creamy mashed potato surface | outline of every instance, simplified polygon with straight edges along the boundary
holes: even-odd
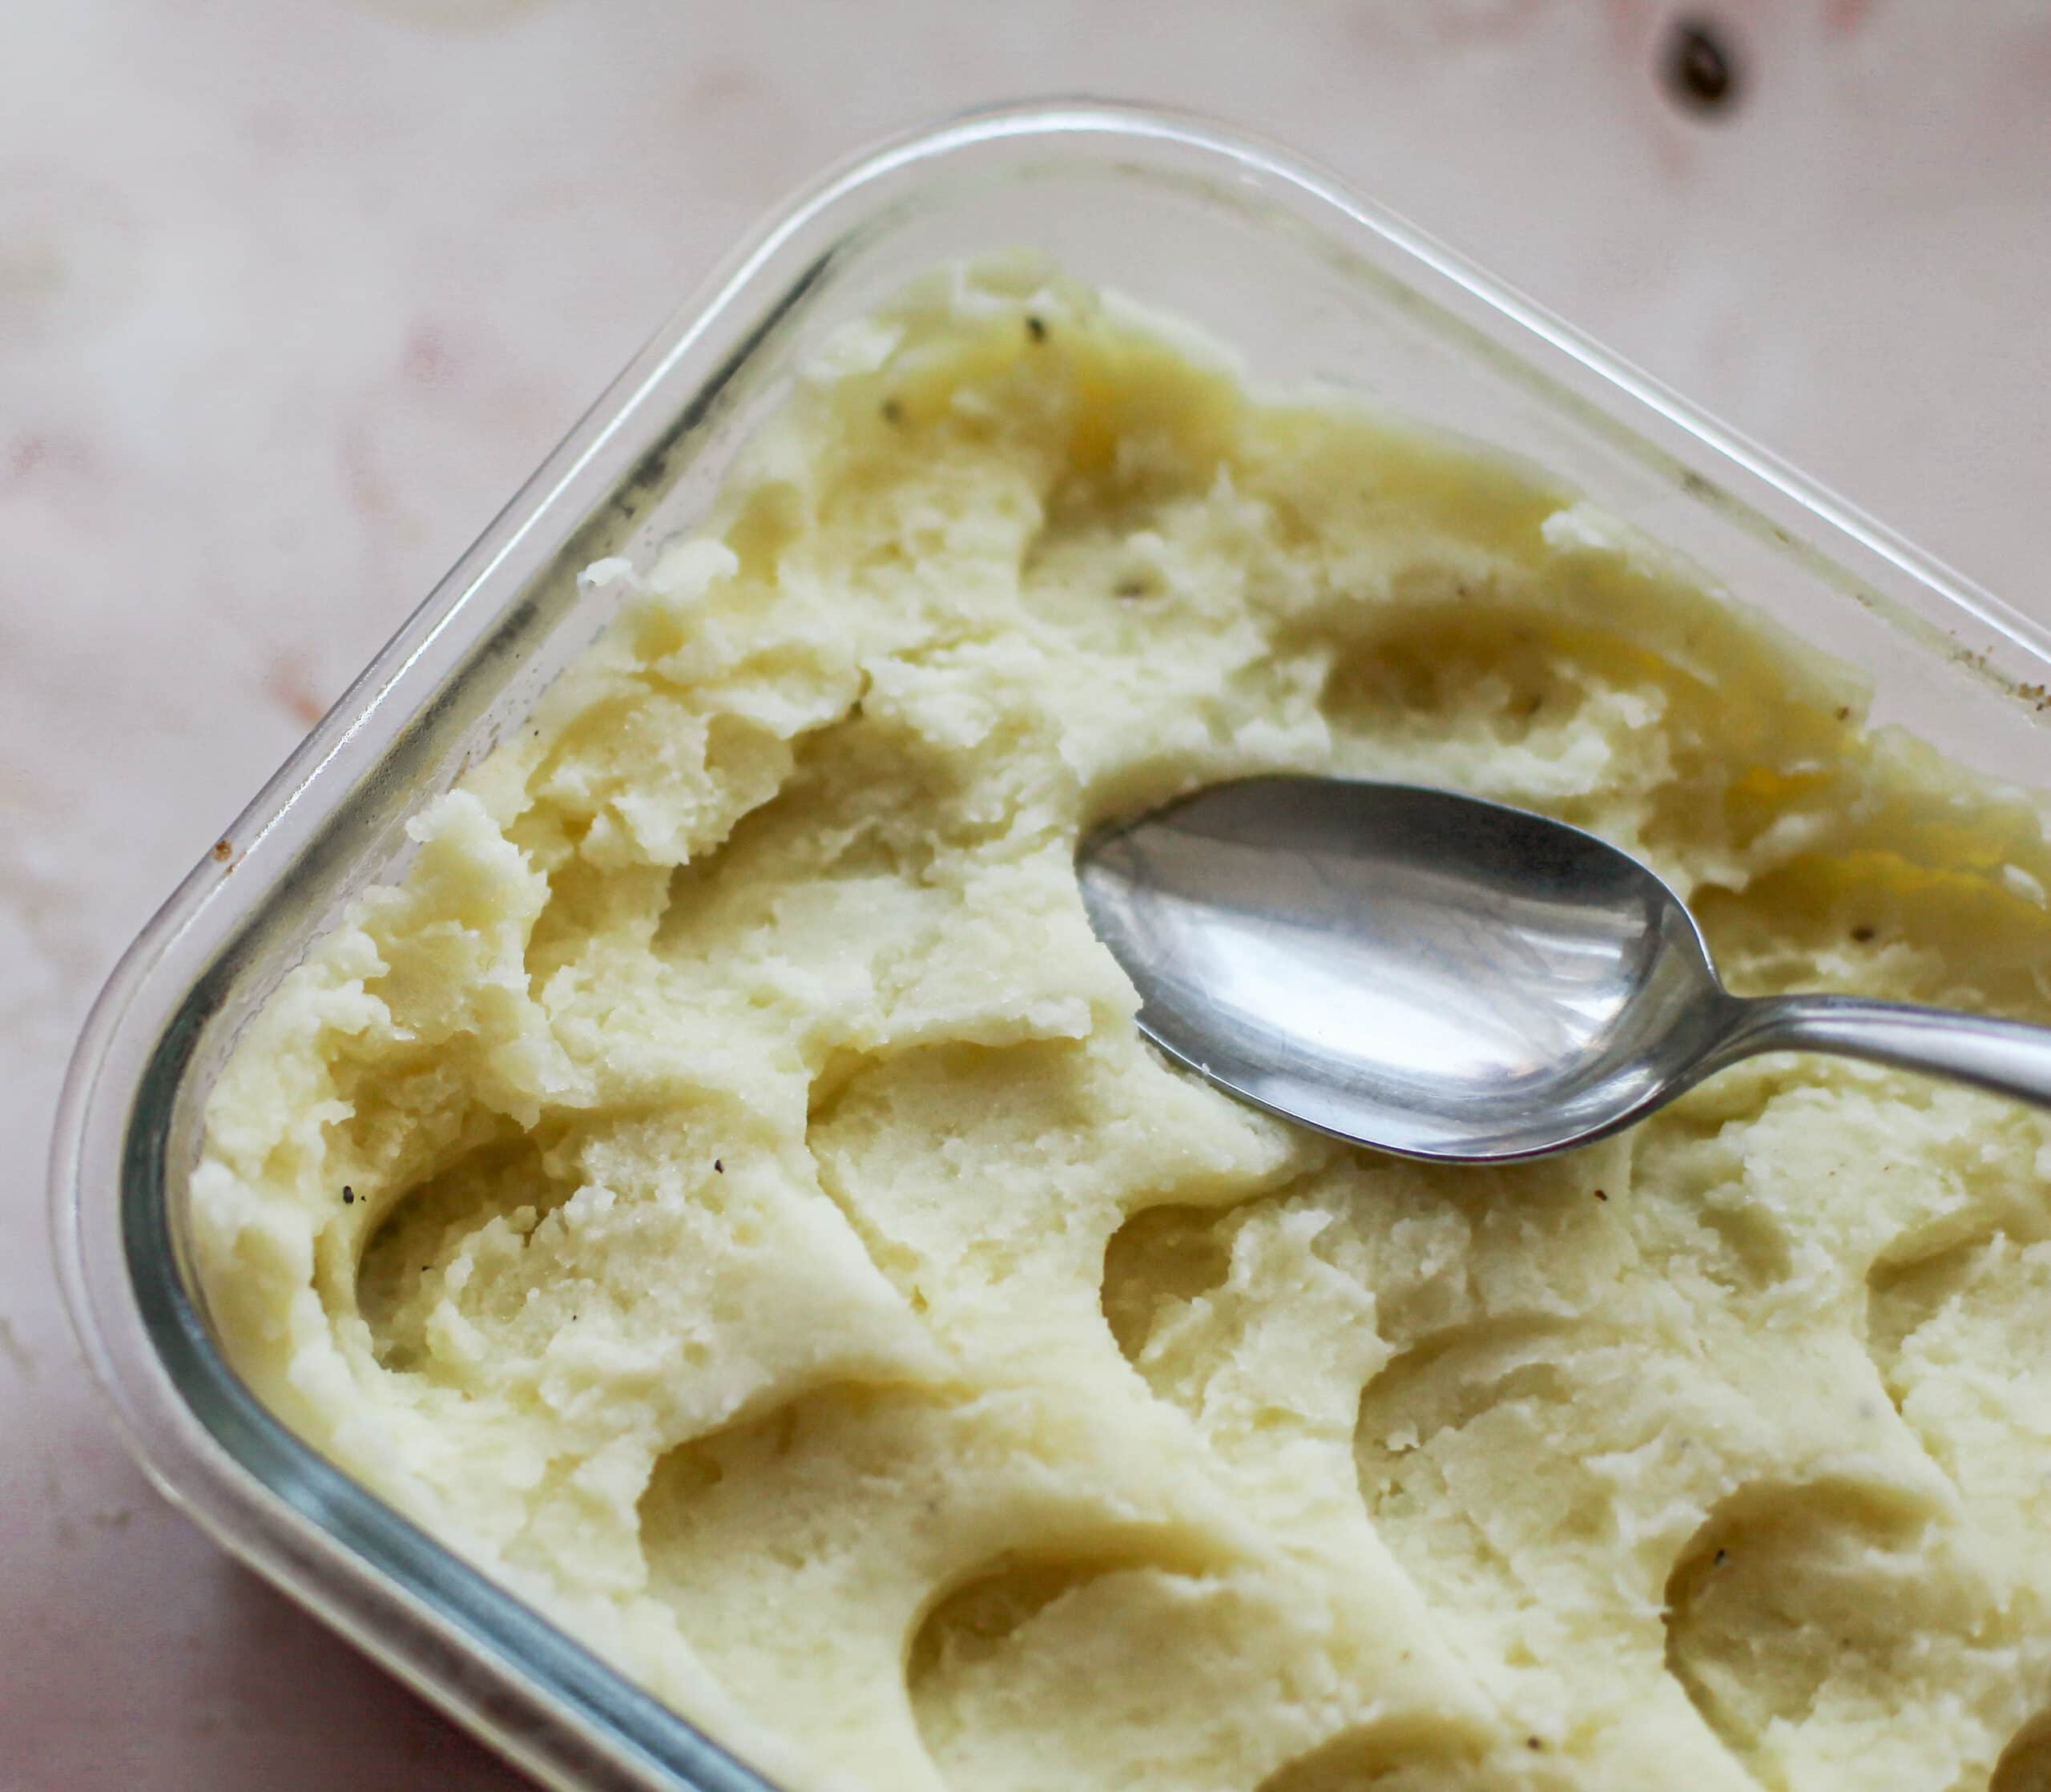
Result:
[[[311,954],[248,1029],[214,1094],[191,1207],[204,1290],[232,1356],[263,1398],[323,1451],[786,1786],[887,1792],[1300,1792],[2042,1787],[2051,1681],[2051,1126],[2021,1106],[1850,1063],[1782,1056],[1740,1067],[1622,1138],[1511,1170],[1428,1169],[1344,1148],[1248,1110],[1167,1065],[1136,1036],[1133,991],[1086,928],[1070,866],[1081,828],[1215,779],[1280,767],[1449,783],[1573,819],[1641,854],[1690,896],[1738,988],[1831,987],[2051,1018],[2051,868],[2036,814],[1862,720],[1861,688],[1533,471],[1388,425],[1346,399],[1255,393],[1203,341],[1020,260],[939,274],[839,339],[753,447],[705,529],[634,574],[618,622],[517,733],[416,820],[417,857]]]

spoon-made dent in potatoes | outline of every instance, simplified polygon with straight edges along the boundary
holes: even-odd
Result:
[[[1599,1138],[1643,1117],[1714,1072],[1755,1052],[1831,1051],[1942,1076],[2051,1105],[2051,1029],[1893,1003],[1818,994],[1741,999],[1723,989],[1686,906],[1652,871],[1594,836],[1549,818],[1451,791],[1330,777],[1275,775],[1216,785],[1086,836],[1076,857],[1090,923],[1139,990],[1142,1030],[1176,1059],[1257,1105],[1353,1142],[1420,1158],[1481,1162],[1538,1157]]]

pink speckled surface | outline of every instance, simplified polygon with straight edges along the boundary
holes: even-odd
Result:
[[[2051,616],[2041,559],[2051,443],[2051,10],[2030,0],[1954,7],[1896,0],[1735,0],[1707,7],[1743,50],[1739,101],[1712,119],[1683,111],[1654,77],[1674,9],[1646,0],[1349,0],[1257,9],[1229,0],[987,6],[921,0],[749,7],[506,0],[71,0],[0,10],[0,1129],[13,1169],[0,1194],[0,1785],[8,1792],[510,1786],[515,1778],[239,1569],[151,1496],[111,1436],[59,1316],[42,1224],[42,1158],[62,1061],[98,981],[152,907],[644,335],[754,215],[816,166],[880,130],[973,100],[1073,88],[1175,101],[1228,115],[1300,144],[2037,615]]]

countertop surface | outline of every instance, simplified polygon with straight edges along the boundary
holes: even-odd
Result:
[[[1891,0],[1734,0],[1703,9],[1729,53],[1723,103],[1706,106],[1666,66],[1679,14],[1650,0],[1318,0],[1258,9],[1228,0],[975,6],[929,0],[743,6],[534,0],[73,0],[0,9],[0,1787],[8,1792],[514,1786],[522,1782],[215,1549],[151,1492],[115,1439],[62,1319],[43,1222],[42,1158],[64,1060],[97,985],[149,912],[648,332],[762,210],[820,165],[880,131],[977,100],[1073,90],[1183,103],[1283,137],[1473,256],[2029,612],[2051,620],[2042,558],[2051,457],[2051,9],[2033,0],[1957,7]]]

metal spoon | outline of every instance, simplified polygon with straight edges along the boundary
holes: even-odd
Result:
[[[1449,791],[1332,778],[1268,775],[1217,786],[1090,836],[1077,853],[1081,892],[1093,928],[1138,988],[1142,1031],[1172,1056],[1250,1102],[1341,1138],[1415,1158],[1475,1162],[1537,1157],[1599,1138],[1646,1115],[1714,1072],[1755,1052],[1831,1051],[1936,1074],[2051,1105],[2051,1029],[1897,1004],[1819,994],[1741,999],[1724,990],[1683,902],[1645,866],[1593,835],[1541,815]]]

